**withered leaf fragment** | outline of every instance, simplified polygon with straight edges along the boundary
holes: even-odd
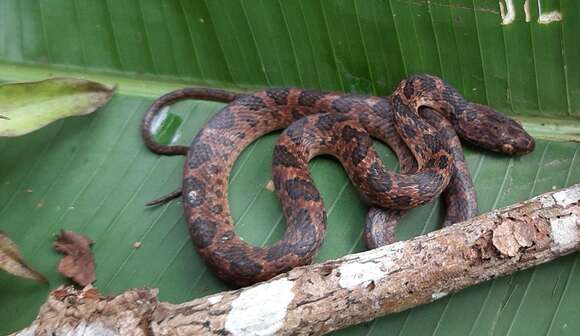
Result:
[[[72,116],[80,116],[92,113],[107,103],[111,98],[115,90],[114,86],[99,83],[78,78],[51,78],[40,81],[11,83],[0,83],[0,137],[14,137],[30,133],[55,121]]]
[[[4,232],[0,231],[0,269],[20,277],[31,279],[44,283],[48,282],[45,277],[25,264],[16,244],[7,236]]]
[[[69,278],[79,285],[84,287],[94,282],[96,278],[95,271],[95,266],[91,250],[92,240],[80,234],[70,231],[66,231],[62,230],[53,243],[55,249],[65,255],[58,265],[58,269],[64,276]]]

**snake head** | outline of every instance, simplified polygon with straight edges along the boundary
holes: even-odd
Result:
[[[535,147],[535,140],[518,122],[498,112],[487,106],[471,103],[469,108],[458,121],[462,137],[475,145],[489,150],[511,155],[522,155],[530,153]]]

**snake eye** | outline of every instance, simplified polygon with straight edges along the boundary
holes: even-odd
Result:
[[[502,147],[502,151],[506,153],[511,153],[513,151],[514,147],[510,144],[503,144]]]

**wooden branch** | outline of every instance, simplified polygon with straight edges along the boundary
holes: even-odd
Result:
[[[580,184],[544,195],[495,211],[432,233],[370,251],[346,256],[340,259],[306,267],[300,267],[266,282],[243,289],[225,292],[177,305],[157,301],[157,290],[151,289],[130,290],[116,297],[102,297],[94,287],[78,291],[71,288],[61,288],[52,292],[33,324],[15,335],[260,335],[318,335],[436,300],[464,288],[490,279],[534,266],[579,249]]]

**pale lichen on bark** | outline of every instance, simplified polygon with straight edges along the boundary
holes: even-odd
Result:
[[[270,335],[318,335],[436,300],[474,284],[546,262],[579,249],[580,184],[566,189],[549,193],[410,240],[316,265],[297,268],[266,282],[247,288],[225,292],[177,305],[157,301],[156,291],[147,289],[131,290],[113,298],[101,297],[92,289],[77,291],[70,289],[59,289],[51,294],[32,326],[17,335],[95,335],[95,329],[102,335]]]
[[[272,335],[282,327],[287,313],[288,306],[294,297],[293,286],[293,282],[284,278],[280,279],[255,286],[241,293],[231,304],[231,309],[227,316],[225,323],[225,330],[233,335],[252,335],[261,336]]]

